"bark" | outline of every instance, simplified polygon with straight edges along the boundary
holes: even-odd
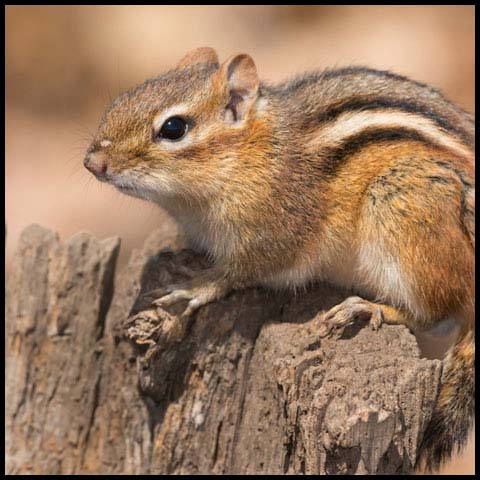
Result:
[[[165,240],[153,233],[142,250],[134,252],[128,266],[115,276],[115,265],[119,247],[119,239],[98,240],[83,232],[62,244],[53,233],[38,226],[28,227],[23,233],[7,277],[6,330],[6,472],[11,474],[128,473],[132,474],[189,473],[297,473],[322,474],[373,473],[411,473],[421,438],[432,412],[439,386],[441,361],[421,359],[415,338],[405,327],[384,325],[376,332],[362,321],[323,339],[317,334],[322,312],[343,300],[347,295],[321,284],[300,293],[276,293],[256,288],[233,293],[225,299],[201,308],[191,321],[185,337],[179,341],[172,336],[178,314],[186,304],[179,304],[166,311],[151,309],[150,291],[185,278],[185,266],[198,272],[207,266],[207,260],[191,251],[182,249],[178,239]]]

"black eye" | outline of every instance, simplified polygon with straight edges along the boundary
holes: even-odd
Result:
[[[156,138],[160,139],[164,138],[170,140],[178,140],[182,138],[186,134],[188,127],[186,121],[179,117],[175,116],[167,119],[162,126]]]

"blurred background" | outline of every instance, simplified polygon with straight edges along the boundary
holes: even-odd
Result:
[[[105,108],[118,93],[173,66],[190,49],[201,46],[212,46],[217,50],[221,61],[231,54],[244,51],[254,58],[261,78],[270,82],[278,81],[305,70],[356,64],[391,70],[437,87],[467,111],[474,113],[474,6],[90,6],[6,6],[6,187],[7,269],[21,230],[30,223],[37,223],[54,230],[64,239],[81,230],[92,231],[99,239],[119,235],[123,239],[119,263],[124,264],[133,248],[140,247],[148,233],[161,227],[167,235],[175,231],[175,224],[159,208],[126,196],[95,180],[83,167],[83,154]],[[442,473],[474,473],[473,440],[464,455],[454,460]]]

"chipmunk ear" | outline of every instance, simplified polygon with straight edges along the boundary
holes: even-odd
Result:
[[[247,54],[238,54],[231,57],[223,64],[217,73],[220,81],[225,85],[226,84],[229,96],[229,101],[226,107],[226,119],[231,122],[234,123],[244,120],[248,115],[257,97],[259,82],[256,66],[252,58]]]
[[[218,57],[216,52],[213,48],[207,47],[199,47],[199,48],[192,50],[185,55],[176,66],[177,69],[182,69],[195,64],[210,64],[214,65],[218,67],[219,63]]]

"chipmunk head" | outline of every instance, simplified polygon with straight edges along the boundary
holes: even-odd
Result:
[[[147,199],[157,201],[164,197],[186,196],[206,196],[214,190],[221,188],[222,177],[227,179],[235,164],[236,145],[248,145],[248,135],[258,135],[259,129],[255,124],[259,116],[258,88],[259,82],[255,65],[251,57],[245,54],[234,55],[220,66],[216,52],[210,48],[199,48],[187,54],[175,68],[119,96],[106,111],[83,163],[98,179],[112,184],[125,193]]]

